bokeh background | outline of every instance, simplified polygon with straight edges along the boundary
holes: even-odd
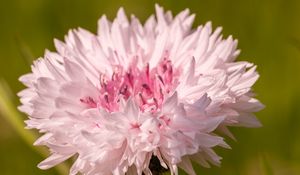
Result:
[[[232,150],[217,149],[218,153],[224,158],[221,167],[213,167],[209,169],[197,167],[198,174],[207,175],[300,175],[300,0],[163,0],[159,1],[143,0],[12,0],[0,0],[0,116],[0,175],[37,175],[41,174],[50,175],[66,174],[68,163],[56,168],[46,171],[39,170],[36,165],[45,158],[45,150],[31,146],[37,132],[28,131],[23,129],[25,116],[17,112],[16,107],[19,103],[18,99],[15,94],[24,87],[17,80],[19,76],[30,71],[30,65],[33,59],[42,56],[46,48],[54,51],[53,38],[63,39],[69,28],[83,27],[96,33],[97,19],[103,14],[107,14],[108,18],[113,19],[119,7],[123,6],[128,14],[134,14],[143,21],[154,12],[154,6],[156,2],[170,10],[175,14],[188,7],[196,16],[195,25],[203,24],[208,21],[212,21],[214,27],[223,26],[223,33],[226,37],[231,34],[239,40],[239,47],[242,51],[239,60],[247,60],[257,64],[261,77],[254,88],[260,100],[266,105],[265,109],[257,114],[264,126],[258,129],[236,128],[232,129],[238,141],[226,140],[232,146]]]

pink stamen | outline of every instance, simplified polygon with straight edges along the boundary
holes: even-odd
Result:
[[[80,101],[85,104],[88,106],[86,107],[92,108],[96,108],[97,107],[97,103],[95,101],[92,97],[84,97],[86,98],[81,98]]]
[[[98,104],[103,108],[110,112],[118,111],[119,107],[119,102],[121,98],[126,100],[131,97],[135,99],[141,111],[148,111],[155,112],[160,109],[162,104],[164,100],[164,96],[169,93],[174,89],[177,84],[178,74],[178,70],[174,71],[171,61],[165,58],[159,63],[157,67],[150,69],[147,63],[144,69],[139,69],[136,65],[132,65],[127,71],[123,70],[122,66],[117,66],[111,78],[109,79],[104,75],[100,75],[100,94],[98,100]],[[93,98],[89,97],[85,97],[79,101],[86,103],[88,107],[93,108],[97,107],[97,104]]]
[[[140,124],[136,123],[132,123],[131,125],[131,129],[139,129],[140,128]]]

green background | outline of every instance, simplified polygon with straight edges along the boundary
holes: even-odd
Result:
[[[97,19],[103,14],[107,14],[110,19],[114,18],[119,7],[123,6],[128,14],[134,14],[143,21],[154,12],[154,6],[156,2],[170,10],[175,14],[188,7],[196,15],[195,26],[212,20],[214,28],[222,25],[224,36],[232,35],[239,40],[239,47],[242,51],[239,60],[247,60],[258,65],[258,70],[261,76],[254,89],[261,101],[266,105],[265,109],[257,114],[258,118],[262,121],[263,127],[258,129],[240,128],[232,128],[238,141],[233,141],[226,137],[233,150],[216,149],[218,153],[223,157],[222,166],[208,169],[199,167],[197,169],[198,174],[209,175],[300,175],[300,0],[295,0],[197,0],[163,0],[159,1],[141,0],[116,0],[112,1],[86,0],[0,0],[0,76],[3,87],[5,79],[12,92],[7,91],[1,96],[4,106],[13,102],[8,113],[0,104],[0,175],[21,175],[58,174],[57,169],[43,171],[36,168],[37,163],[44,159],[29,143],[33,143],[29,136],[28,131],[23,130],[22,121],[26,117],[22,115],[9,115],[19,103],[15,94],[24,87],[17,80],[19,76],[30,71],[30,59],[42,56],[46,47],[54,51],[53,38],[63,39],[69,28],[83,27],[95,33],[97,25]]]

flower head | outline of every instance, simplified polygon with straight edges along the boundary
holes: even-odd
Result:
[[[46,51],[44,58],[40,58],[34,62],[31,73],[24,75],[20,79],[28,88],[19,93],[22,104],[19,109],[27,114],[30,118],[26,122],[28,128],[38,129],[43,135],[36,141],[34,145],[46,145],[50,150],[52,155],[38,165],[42,169],[50,168],[72,157],[77,157],[70,171],[71,175],[79,173],[90,175],[150,174],[157,170],[152,165],[157,163],[162,170],[167,169],[173,174],[177,174],[178,166],[191,175],[195,174],[191,162],[194,161],[206,167],[212,164],[218,165],[221,159],[212,149],[217,146],[228,148],[223,138],[214,133],[216,129],[232,137],[227,127],[234,126],[256,127],[261,125],[252,113],[262,109],[263,105],[254,98],[251,88],[259,76],[255,70],[253,64],[246,62],[233,62],[239,54],[237,47],[237,40],[233,40],[231,36],[224,40],[220,34],[221,28],[212,31],[211,22],[192,30],[194,15],[190,15],[188,10],[183,11],[173,18],[171,12],[164,12],[161,7],[156,6],[156,18],[152,15],[143,26],[134,15],[128,20],[122,8],[118,12],[116,19],[111,23],[104,15],[99,21],[99,29],[96,35],[83,29],[71,30],[65,38],[65,42],[55,40],[56,52]]]

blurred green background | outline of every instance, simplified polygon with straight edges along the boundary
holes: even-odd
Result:
[[[123,6],[128,14],[134,14],[143,21],[154,12],[155,1],[175,14],[188,7],[196,15],[195,26],[211,20],[214,27],[223,26],[223,33],[226,37],[231,34],[239,40],[239,48],[243,51],[238,60],[247,60],[257,64],[261,77],[255,86],[255,91],[262,102],[266,105],[265,109],[257,114],[264,126],[258,129],[238,128],[232,129],[238,141],[227,139],[233,150],[216,149],[218,153],[223,157],[222,166],[209,169],[198,167],[197,173],[204,175],[300,175],[300,0],[181,0],[163,0],[159,1],[141,0],[55,0],[0,0],[0,76],[1,80],[0,103],[0,175],[29,175],[50,174],[55,175],[65,171],[64,167],[43,171],[35,167],[43,158],[44,150],[37,149],[31,146],[33,139],[31,133],[23,129],[25,117],[14,110],[19,103],[15,94],[24,87],[17,80],[19,76],[30,71],[31,59],[42,56],[45,48],[53,50],[53,38],[63,39],[69,28],[83,27],[95,33],[97,25],[97,19],[103,14],[107,14],[109,18],[113,19],[119,7]]]

